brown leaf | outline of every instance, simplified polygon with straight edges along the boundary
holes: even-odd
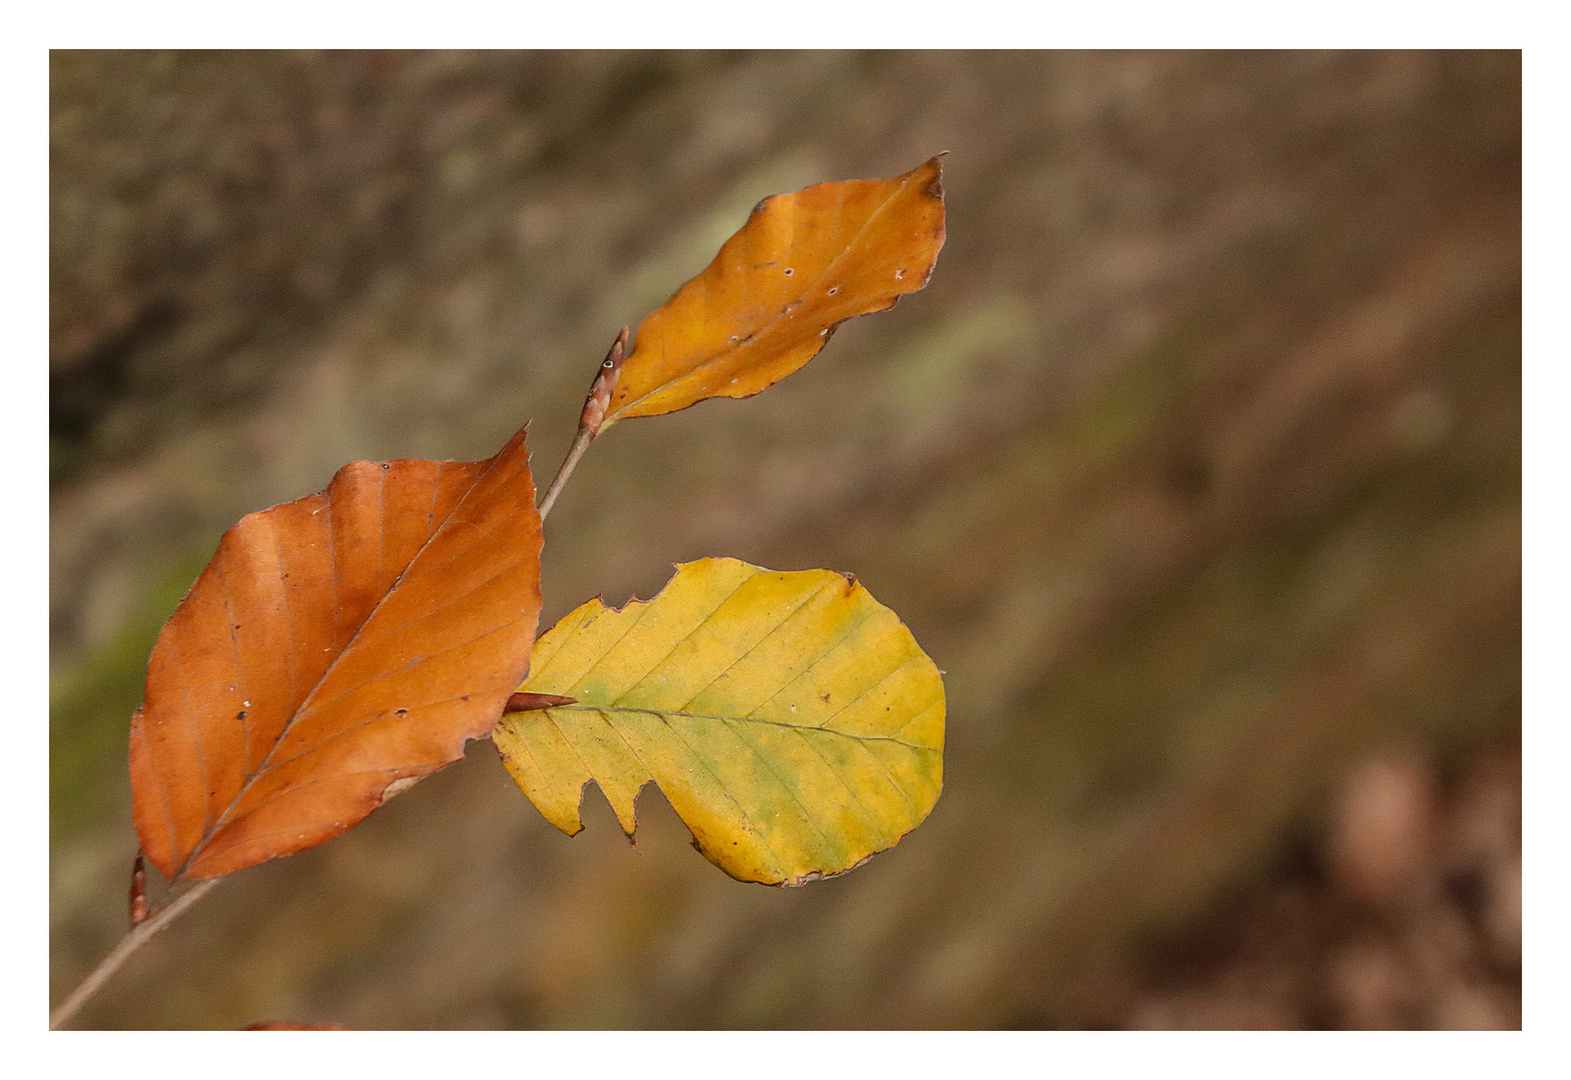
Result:
[[[494,458],[476,463],[418,461],[359,462],[343,467],[322,493],[248,515],[224,535],[217,552],[160,634],[151,657],[143,706],[132,719],[130,746],[134,820],[146,855],[168,880],[212,878],[316,845],[351,828],[388,797],[461,756],[464,742],[488,732],[528,667],[539,609],[540,526],[522,429]]]
[[[601,430],[622,418],[656,415],[684,408],[710,396],[749,397],[801,367],[821,349],[836,325],[847,318],[890,308],[900,296],[925,286],[946,236],[939,157],[905,174],[888,180],[859,180],[822,184],[760,201],[743,228],[724,244],[714,261],[639,325],[634,350],[626,359]]]

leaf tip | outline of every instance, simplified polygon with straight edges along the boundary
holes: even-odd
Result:
[[[859,582],[857,574],[849,572],[841,572],[837,571],[837,573],[846,580],[845,596],[849,597],[854,593]]]
[[[924,194],[942,203],[944,198],[944,192],[942,186],[942,158],[948,155],[949,151],[941,151],[929,159],[916,169],[912,173],[920,173],[926,170],[931,170],[931,177],[925,189]]]

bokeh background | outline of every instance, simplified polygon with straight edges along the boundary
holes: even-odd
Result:
[[[154,636],[227,527],[246,512],[316,491],[353,458],[486,458],[525,420],[543,481],[566,450],[588,380],[610,341],[701,269],[760,197],[821,181],[897,174],[944,150],[949,240],[927,289],[842,329],[818,359],[763,395],[620,425],[587,456],[547,525],[544,626],[589,596],[652,596],[679,560],[726,554],[771,567],[849,570],[899,613],[948,677],[946,788],[933,816],[898,846],[848,875],[788,891],[734,883],[701,858],[656,789],[645,789],[636,851],[592,787],[580,837],[556,833],[510,783],[488,741],[326,846],[237,874],[137,956],[78,1018],[85,1027],[233,1027],[268,1018],[380,1027],[1518,1027],[1521,1014],[1521,66],[1519,53],[890,52],[53,53],[51,63],[51,1002],[61,998],[122,934],[133,852],[124,742]]]

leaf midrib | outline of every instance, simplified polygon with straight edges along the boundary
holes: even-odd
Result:
[[[557,713],[632,713],[666,718],[676,716],[688,719],[725,723],[759,724],[780,727],[799,732],[817,732],[834,735],[859,742],[881,741],[894,743],[914,750],[937,752],[939,748],[906,741],[893,736],[877,735],[858,735],[836,729],[810,724],[750,717],[743,717],[678,709],[661,709],[616,705],[602,705],[583,702],[576,705],[555,707],[539,711],[548,716]]]

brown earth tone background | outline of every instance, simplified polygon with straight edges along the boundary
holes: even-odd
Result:
[[[789,891],[734,883],[702,859],[657,791],[645,790],[636,851],[592,788],[579,838],[559,835],[511,785],[488,742],[324,847],[237,874],[134,959],[78,1019],[88,1027],[236,1027],[267,1018],[379,1027],[1518,1027],[1521,1014],[1521,70],[1519,53],[53,53],[51,64],[51,1003],[60,999],[122,934],[133,853],[124,741],[154,635],[229,525],[246,512],[316,491],[353,458],[488,456],[526,419],[542,483],[565,451],[589,377],[612,339],[699,271],[760,197],[825,180],[895,175],[944,150],[949,239],[928,289],[844,328],[811,365],[760,396],[620,425],[590,452],[547,524],[544,626],[587,597],[652,596],[679,560],[726,554],[775,568],[854,571],[945,669],[950,704],[945,793],[927,824],[856,872]]]

